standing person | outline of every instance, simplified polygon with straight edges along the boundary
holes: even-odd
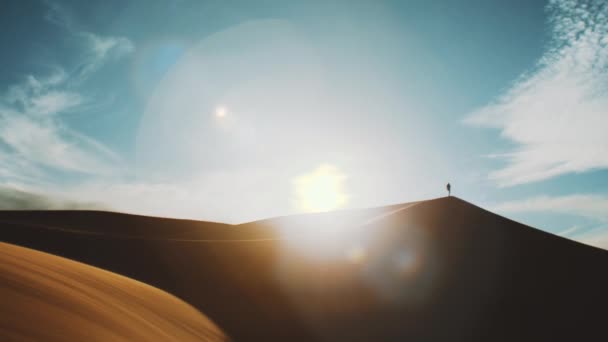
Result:
[[[448,182],[446,186],[446,188],[448,192],[448,197],[452,196],[451,195],[451,186],[449,182]]]

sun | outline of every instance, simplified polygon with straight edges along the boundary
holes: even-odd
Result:
[[[341,208],[347,203],[348,197],[344,192],[343,185],[346,176],[342,173],[334,166],[327,164],[322,164],[312,172],[301,175],[294,180],[297,209],[307,212],[322,212],[329,211]]]

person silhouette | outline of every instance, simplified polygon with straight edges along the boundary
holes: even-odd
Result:
[[[448,197],[452,196],[451,195],[451,187],[450,183],[447,183],[446,188],[448,192]]]

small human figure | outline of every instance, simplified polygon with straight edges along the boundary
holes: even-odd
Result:
[[[452,196],[451,195],[451,187],[450,183],[447,183],[446,188],[448,192],[448,197]]]

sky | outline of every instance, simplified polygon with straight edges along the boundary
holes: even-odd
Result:
[[[376,206],[446,196],[445,184],[449,181],[456,196],[510,218],[559,235],[608,249],[608,6],[602,1],[465,0],[461,1],[207,1],[169,0],[139,1],[26,1],[4,1],[1,7],[0,56],[0,207],[6,209],[98,209],[236,223],[293,213]]]

